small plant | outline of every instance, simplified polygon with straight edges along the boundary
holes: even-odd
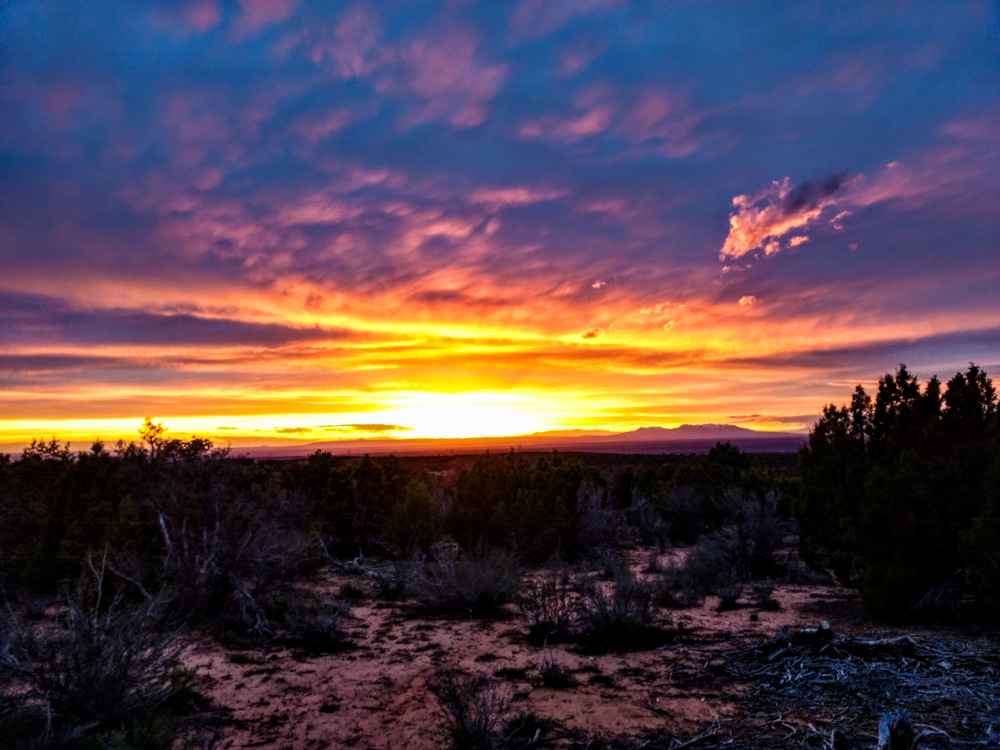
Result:
[[[549,641],[554,642],[569,635],[574,620],[575,606],[569,574],[566,569],[549,568],[535,580],[527,582],[522,587],[518,602],[519,612],[527,627],[527,635],[529,642],[539,644]]]
[[[416,553],[409,558],[393,560],[386,570],[380,571],[374,576],[375,588],[374,594],[376,598],[385,601],[395,601],[405,596],[413,587],[414,581],[423,578],[425,570],[425,563],[423,557],[420,553]]]
[[[336,652],[345,648],[349,643],[342,626],[342,620],[347,612],[347,607],[312,594],[295,591],[271,599],[267,606],[268,614],[282,641],[313,654]]]
[[[601,545],[594,549],[588,562],[590,568],[596,570],[600,576],[606,579],[612,579],[619,570],[627,566],[627,562],[619,549],[608,545]]]
[[[512,698],[498,685],[482,673],[466,673],[446,667],[439,669],[430,684],[430,689],[437,697],[446,715],[445,732],[451,750],[512,750],[530,746],[537,741],[549,724],[535,715],[512,711]]]
[[[570,687],[576,684],[571,674],[564,669],[554,658],[547,648],[547,643],[544,643],[542,648],[539,665],[539,670],[544,685],[549,688],[560,689]]]
[[[773,598],[773,585],[768,581],[759,580],[755,581],[750,584],[750,598],[755,606],[765,610],[774,611],[780,610],[781,606],[779,602]]]
[[[652,604],[653,594],[651,587],[636,579],[628,568],[621,568],[616,572],[610,595],[596,580],[584,578],[580,582],[584,593],[580,605],[581,638],[589,648],[602,652],[634,650],[646,644],[653,632],[654,621]]]

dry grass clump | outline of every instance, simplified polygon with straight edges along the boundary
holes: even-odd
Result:
[[[345,649],[350,645],[342,623],[349,612],[347,605],[310,593],[295,590],[268,598],[265,607],[269,619],[269,626],[280,641],[301,649],[311,654],[331,653]]]
[[[464,673],[453,668],[443,667],[438,670],[430,685],[445,713],[445,733],[449,747],[453,750],[509,750],[535,746],[551,723],[532,714],[513,711],[513,699],[503,688],[482,673]]]

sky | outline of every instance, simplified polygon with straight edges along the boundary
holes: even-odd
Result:
[[[367,437],[455,437],[720,422],[767,430],[808,430],[825,405],[904,363],[921,378],[949,377],[973,362],[1000,376],[1000,6],[992,2],[645,3],[614,0],[474,2],[311,2],[307,0],[9,1],[0,6],[0,445],[56,436],[73,441],[133,439],[144,416],[164,423],[175,437],[193,434],[236,445]]]

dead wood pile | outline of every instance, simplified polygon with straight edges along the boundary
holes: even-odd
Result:
[[[825,622],[820,627],[793,632],[786,627],[762,643],[739,650],[713,671],[744,686],[742,703],[762,714],[780,714],[794,735],[803,722],[813,731],[803,733],[802,743],[788,747],[829,747],[830,730],[836,730],[842,739],[839,748],[873,747],[912,750],[1000,748],[1000,646],[986,639],[966,640],[905,636],[877,639],[836,634]],[[903,708],[912,718],[912,735],[908,741],[881,742],[870,733],[876,717],[883,716],[882,734],[889,737],[888,720]],[[850,734],[862,738],[845,745]],[[828,731],[820,733],[816,727],[825,725]]]

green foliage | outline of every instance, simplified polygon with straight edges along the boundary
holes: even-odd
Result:
[[[874,615],[885,621],[898,623],[907,621],[911,611],[927,590],[925,579],[917,570],[902,563],[879,562],[869,567],[865,572],[862,590],[862,602],[866,609]]]
[[[996,391],[987,375],[974,364],[948,381],[943,393],[940,381],[933,377],[923,388],[904,365],[880,379],[875,401],[858,385],[849,406],[827,406],[801,454],[802,491],[793,508],[800,525],[803,556],[814,564],[830,566],[843,582],[861,587],[865,602],[877,613],[905,613],[929,590],[950,579],[963,579],[971,594],[985,607],[997,607],[995,556],[997,529],[996,475],[1000,468]]]
[[[303,462],[282,468],[282,479],[285,486],[302,494],[309,506],[308,514],[326,549],[333,555],[349,556],[387,552],[395,544],[404,552],[414,543],[418,546],[435,533],[434,518],[416,487],[408,488],[411,478],[395,458],[372,459],[367,455],[359,461],[347,459],[318,451]],[[385,528],[397,507],[409,502],[414,514],[412,529],[407,527],[404,512],[397,512],[392,523],[392,543],[386,544]]]
[[[427,551],[440,534],[434,499],[427,485],[413,477],[407,484],[402,500],[389,509],[384,531],[387,542],[399,552],[408,552],[414,550]]]
[[[530,458],[512,453],[499,456],[487,455],[480,458],[457,482],[453,501],[445,519],[446,530],[466,549],[473,549],[482,542],[492,546],[515,546],[526,559],[543,560],[559,550],[568,555],[576,554],[581,548],[581,532],[585,525],[580,500],[582,494],[599,481],[595,474],[579,461],[564,460],[558,453],[550,457]]]

